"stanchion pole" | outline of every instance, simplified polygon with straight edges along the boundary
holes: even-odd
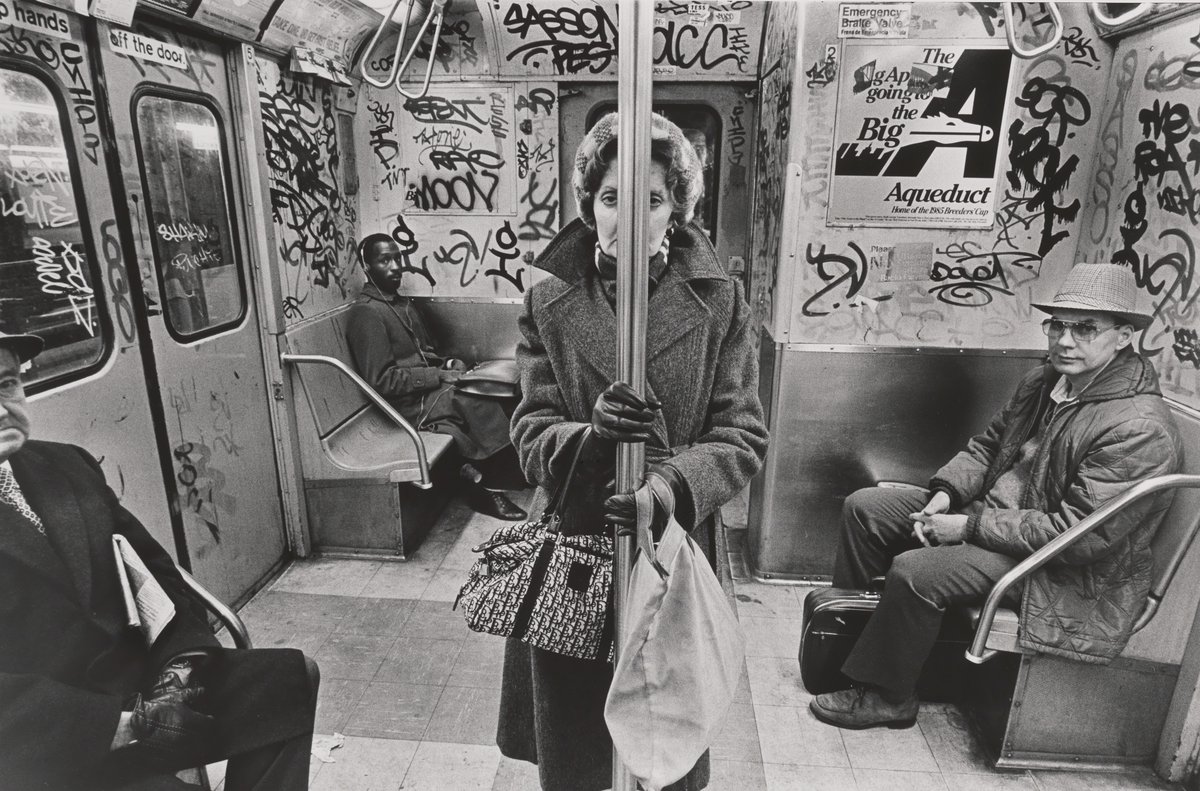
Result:
[[[617,378],[630,384],[637,393],[645,395],[645,346],[649,272],[648,241],[650,144],[652,77],[653,0],[627,0],[618,4],[619,26],[618,142],[620,207],[617,255]],[[614,581],[616,646],[618,653],[627,627],[625,600],[635,547],[634,535],[615,535]],[[640,484],[644,473],[645,445],[620,443],[616,463],[616,490],[621,493],[634,492]],[[613,750],[613,791],[636,791],[636,782]]]

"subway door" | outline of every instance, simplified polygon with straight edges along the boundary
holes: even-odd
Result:
[[[679,126],[696,148],[704,168],[705,192],[696,209],[695,220],[709,235],[726,270],[744,280],[749,240],[751,190],[751,153],[754,130],[753,84],[721,83],[656,83],[653,96],[653,110],[664,115]],[[564,224],[578,215],[570,186],[574,153],[587,131],[604,114],[617,109],[616,86],[610,83],[579,83],[572,85],[563,84],[560,91],[560,109],[562,148]]]
[[[194,573],[222,599],[236,602],[253,589],[282,559],[286,546],[263,357],[243,229],[233,139],[230,88],[222,48],[216,43],[140,24],[132,30],[99,24],[102,63],[150,330],[156,382],[151,397],[161,399],[166,424],[163,428],[175,474],[174,506],[181,514],[185,542]]]
[[[85,33],[87,20],[72,13],[18,0],[0,2],[0,190],[0,327],[10,332],[39,334],[46,346],[24,374],[34,438],[80,445],[100,461],[109,484],[124,505],[168,551],[177,547],[156,448],[151,406],[145,381],[130,281],[110,185],[108,155],[101,141],[97,97]]]

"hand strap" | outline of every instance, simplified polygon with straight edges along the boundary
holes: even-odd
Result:
[[[579,460],[592,432],[590,424],[583,431],[576,442],[571,461],[567,474],[560,482],[551,496],[543,513],[543,519],[552,515],[560,515],[567,491],[574,478]]]
[[[662,507],[668,520],[673,516],[675,501],[673,490],[663,477],[653,472],[648,472],[645,477],[645,483],[635,491],[637,546],[662,579],[666,579],[669,575],[657,558],[651,527],[653,521],[655,500]]]

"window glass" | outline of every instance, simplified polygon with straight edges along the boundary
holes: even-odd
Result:
[[[242,274],[234,253],[233,234],[225,176],[224,136],[216,115],[208,107],[197,102],[146,94],[137,101],[136,110],[140,161],[146,187],[147,203],[164,312],[172,334],[183,341],[238,323],[245,312],[245,290]]]
[[[42,336],[47,345],[26,374],[27,386],[85,371],[101,361],[106,352],[104,304],[97,294],[98,275],[81,219],[84,209],[71,165],[72,154],[66,139],[62,114],[47,84],[30,73],[0,68],[0,327],[11,333],[33,333]]]
[[[655,104],[652,109],[678,125],[696,150],[703,168],[704,192],[696,207],[694,220],[709,236],[713,242],[717,242],[716,227],[719,165],[716,161],[720,151],[720,117],[713,108],[703,105],[675,104]],[[593,109],[587,125],[589,129],[605,114],[617,110],[616,103],[604,103]]]

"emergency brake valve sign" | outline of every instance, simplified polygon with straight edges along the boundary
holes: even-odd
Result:
[[[183,47],[136,34],[128,30],[114,29],[109,32],[111,49],[126,56],[146,61],[151,61],[186,71],[189,67],[187,53]]]
[[[889,44],[848,40],[844,43],[835,132],[835,148],[828,217],[829,224],[848,225],[972,228],[991,227],[995,214],[997,179],[1012,55],[1007,46],[986,44],[946,46],[944,42]]]

